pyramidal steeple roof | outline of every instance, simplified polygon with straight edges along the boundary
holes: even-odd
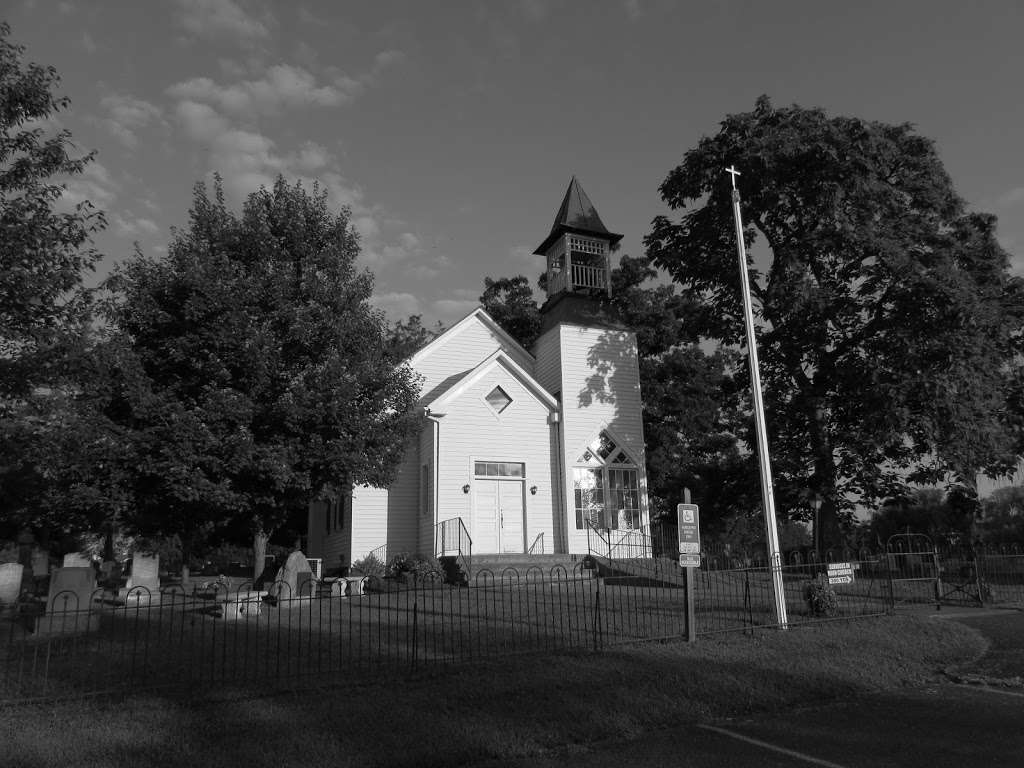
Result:
[[[544,255],[552,243],[565,232],[595,236],[608,240],[612,245],[622,239],[623,235],[609,232],[603,223],[595,207],[579,183],[573,175],[549,234],[534,253]]]

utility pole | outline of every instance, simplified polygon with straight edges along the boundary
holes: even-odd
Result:
[[[772,482],[770,462],[759,369],[745,246],[740,206],[740,195],[736,185],[736,177],[741,174],[733,166],[725,170],[731,175],[733,209],[736,229],[737,247],[753,400],[762,497],[765,514],[766,538],[772,577],[775,616],[778,627],[787,629],[788,622]]]

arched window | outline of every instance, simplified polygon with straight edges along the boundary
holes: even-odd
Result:
[[[574,471],[574,485],[576,528],[583,531],[587,519],[594,528],[627,530],[639,528],[641,524],[639,499],[638,472],[634,462],[605,430],[578,457]]]

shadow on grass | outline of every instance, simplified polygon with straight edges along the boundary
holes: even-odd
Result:
[[[23,768],[71,764],[95,766],[279,766],[283,765],[380,766],[456,766],[481,760],[527,758],[555,749],[711,718],[766,711],[933,681],[938,668],[977,655],[985,644],[975,632],[959,624],[906,617],[889,618],[720,638],[689,645],[680,642],[626,646],[597,654],[580,652],[525,657],[438,670],[427,678],[408,681],[395,680],[258,697],[237,689],[233,700],[189,705],[153,697],[133,698],[115,705],[89,701],[49,708],[17,708],[4,711],[2,736],[10,766]]]

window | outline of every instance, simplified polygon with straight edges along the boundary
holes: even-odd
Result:
[[[502,413],[512,402],[511,398],[499,385],[492,389],[485,398],[487,402],[496,413]]]
[[[525,475],[525,465],[522,463],[498,462],[481,462],[479,461],[474,463],[474,474],[479,477],[500,477],[523,478]]]
[[[638,471],[631,466],[633,462],[606,432],[602,432],[579,457],[574,472],[574,485],[576,524],[577,530],[585,530],[587,520],[594,528],[626,530],[639,528],[641,523],[639,499]]]

